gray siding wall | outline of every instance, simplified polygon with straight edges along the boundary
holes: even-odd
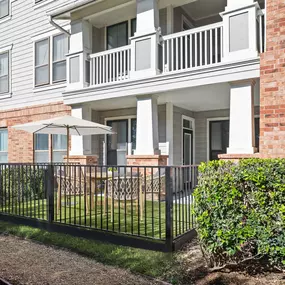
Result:
[[[93,26],[92,33],[92,51],[93,53],[97,53],[105,50],[105,28],[103,28],[99,29]]]
[[[162,35],[167,35],[167,10],[166,8],[159,10],[159,21],[161,29]]]
[[[35,92],[33,84],[34,68],[33,64],[34,60],[33,45],[33,37],[52,31],[56,31],[56,29],[49,23],[46,11],[58,5],[74,2],[70,0],[58,0],[42,6],[36,5],[34,0],[19,1],[11,0],[11,19],[0,24],[0,48],[3,48],[12,45],[11,56],[11,65],[10,78],[12,81],[12,97],[10,98],[4,99],[0,97],[0,110],[27,106],[39,104],[43,104],[58,101],[62,101],[62,94],[63,88],[56,88],[52,90],[47,90],[39,92]]]

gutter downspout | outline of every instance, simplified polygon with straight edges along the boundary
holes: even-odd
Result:
[[[56,28],[63,32],[64,33],[69,37],[71,36],[71,32],[70,34],[67,30],[64,29],[56,23],[54,21],[52,16],[50,15],[48,15],[48,19],[51,25],[52,25]]]

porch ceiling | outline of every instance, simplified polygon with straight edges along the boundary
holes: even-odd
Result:
[[[158,104],[161,105],[168,103],[173,103],[175,106],[190,110],[195,112],[213,110],[229,109],[230,105],[230,85],[227,83],[223,83],[219,84],[216,84],[183,89],[161,93],[156,95],[158,98]],[[101,111],[102,110],[107,110],[122,109],[136,107],[136,103],[137,101],[135,96],[131,96],[127,97],[123,97],[114,99],[102,100],[88,103],[95,110]],[[259,106],[259,82],[257,82],[255,90],[255,106]]]

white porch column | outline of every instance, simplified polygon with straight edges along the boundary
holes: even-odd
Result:
[[[153,155],[160,154],[159,150],[158,137],[158,115],[157,102],[157,98],[152,96],[145,96],[137,98],[137,134],[135,155]]]
[[[254,89],[255,81],[251,80],[247,80],[249,81],[235,82],[231,84],[230,103],[230,138],[229,147],[227,151],[228,154],[252,154],[256,152],[255,143],[254,113]]]
[[[92,136],[71,136],[71,148],[70,155],[73,156],[91,155],[92,153]],[[86,106],[82,106],[78,107],[74,107],[71,112],[72,116],[82,119],[92,121],[92,109]]]
[[[246,59],[253,57],[253,58],[258,56],[257,24],[258,9],[260,9],[259,4],[253,0],[228,0],[227,5],[225,11],[221,13],[223,20],[223,53],[222,61],[232,61]]]
[[[92,25],[87,21],[83,20],[79,20],[71,23],[70,50],[67,56],[67,89],[78,89],[83,88],[89,86],[90,80],[90,68],[89,55],[92,51]]]
[[[173,104],[171,103],[167,103],[166,106],[166,140],[169,144],[169,161],[168,159],[169,165],[173,165],[173,127],[174,129],[173,120],[173,115],[174,117],[173,108]]]
[[[153,76],[159,73],[159,55],[162,49],[159,48],[161,32],[159,28],[159,19],[158,0],[136,0],[137,4],[137,29],[135,35],[131,39],[131,78],[139,78]]]

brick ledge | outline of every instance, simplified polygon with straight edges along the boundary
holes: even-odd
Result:
[[[260,153],[257,153],[253,154],[222,154],[218,155],[219,159],[224,160],[228,160],[245,159],[256,158],[260,158]]]

